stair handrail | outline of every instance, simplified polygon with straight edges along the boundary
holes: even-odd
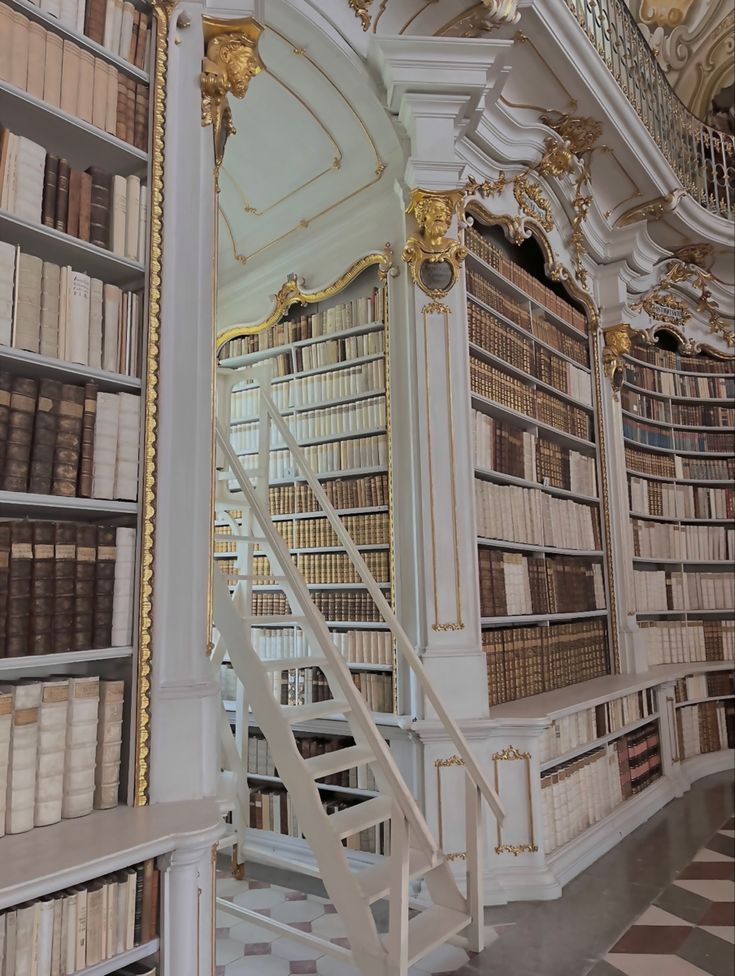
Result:
[[[271,397],[262,384],[256,381],[262,405],[280,433],[296,464],[349,557],[395,639],[397,649],[415,675],[425,697],[431,705],[464,765],[466,774],[492,810],[501,826],[505,817],[505,811],[499,797],[480,767],[465,737],[454,718],[450,715],[404,629],[346,529],[318,479],[302,457],[302,449]],[[219,420],[216,424],[216,437],[232,470],[239,465],[239,460]]]

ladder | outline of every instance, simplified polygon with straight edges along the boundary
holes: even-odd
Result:
[[[444,706],[419,657],[336,512],[272,396],[270,364],[242,370],[218,370],[218,419],[216,429],[218,513],[240,509],[240,517],[229,517],[232,535],[219,537],[236,543],[244,573],[235,573],[233,594],[222,572],[213,568],[213,613],[217,637],[211,659],[216,671],[226,652],[248,699],[237,702],[244,715],[242,739],[236,742],[223,708],[221,732],[223,758],[231,793],[223,808],[232,812],[235,849],[239,851],[250,809],[247,770],[247,706],[265,737],[303,833],[319,867],[319,875],[345,926],[349,949],[264,916],[224,898],[216,898],[219,909],[315,947],[356,967],[363,976],[406,976],[410,966],[461,932],[472,951],[483,949],[484,930],[482,884],[482,800],[501,823],[504,815],[499,799],[480,768],[459,727]],[[450,865],[405,782],[316,605],[269,512],[268,497],[270,451],[275,447],[287,449],[299,478],[306,482],[393,636],[398,652],[414,673],[419,688],[441,722],[463,764],[465,782],[466,891],[461,891]],[[232,387],[246,380],[258,391],[259,407],[257,464],[244,469],[229,436]],[[323,777],[361,766],[370,766],[377,786],[377,794],[331,814],[324,809],[316,783]],[[298,750],[293,727],[308,720],[342,718],[355,745],[305,759]],[[325,701],[282,705],[276,674],[313,667],[322,669],[332,697]],[[268,557],[269,575],[288,598],[287,612],[267,617],[252,614],[251,587],[261,579],[251,572],[254,552]],[[390,851],[363,870],[352,871],[343,840],[378,824],[388,825]],[[291,625],[303,635],[298,656],[263,658],[252,628],[268,626]],[[422,880],[431,905],[409,919],[409,889],[411,880]],[[379,933],[369,905],[388,899],[388,932]]]

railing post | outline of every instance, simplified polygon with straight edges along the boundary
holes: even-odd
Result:
[[[483,870],[482,817],[481,792],[470,776],[465,774],[465,789],[466,869],[467,903],[471,919],[466,934],[470,951],[479,952],[484,948],[484,921]]]
[[[410,854],[408,825],[404,814],[396,804],[391,822],[390,851],[390,877],[388,955],[390,976],[406,976],[408,969],[408,930],[409,852]]]

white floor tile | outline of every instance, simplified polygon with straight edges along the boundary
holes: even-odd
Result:
[[[296,901],[287,901],[280,904],[272,909],[271,914],[274,919],[291,924],[297,922],[311,922],[324,914],[324,906],[308,900],[300,900]]]
[[[605,957],[607,962],[618,969],[627,976],[708,976],[705,972],[698,967],[675,955],[636,954],[610,953]]]
[[[690,923],[666,911],[655,905],[651,905],[635,922],[634,925],[669,926],[676,926],[689,925]]]
[[[310,946],[296,940],[282,937],[273,942],[271,948],[273,953],[282,957],[288,960],[311,960],[316,959],[324,954],[323,950],[314,946]]]
[[[723,861],[733,861],[734,859],[726,854],[706,848],[702,848],[696,855],[693,860],[696,862],[705,861],[709,862],[714,861],[720,862]]]
[[[254,955],[245,957],[226,966],[225,971],[226,976],[289,976],[289,962],[282,958],[265,955]]]
[[[271,909],[285,902],[285,893],[283,889],[273,888],[264,888],[243,891],[232,898],[237,904],[254,909]]]
[[[243,956],[243,943],[230,938],[218,938],[216,941],[216,965],[225,965],[234,960]]]
[[[466,951],[455,946],[449,945],[442,945],[417,962],[417,966],[429,973],[439,973],[450,972],[461,967],[468,962],[469,957]]]
[[[735,900],[735,882],[727,880],[711,879],[678,879],[674,884],[712,901],[730,902]]]
[[[323,938],[330,939],[347,937],[344,925],[338,914],[328,914],[316,919],[312,923],[312,928],[313,932]]]
[[[257,925],[248,921],[240,921],[239,923],[230,928],[230,938],[235,940],[243,944],[269,942],[273,942],[279,938],[279,934],[268,929]]]
[[[698,926],[714,936],[735,944],[735,927],[729,926]]]

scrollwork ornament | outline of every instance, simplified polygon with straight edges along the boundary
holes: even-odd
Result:
[[[623,356],[630,352],[631,345],[632,329],[627,323],[622,324],[605,329],[603,333],[604,342],[603,357],[603,368],[610,382],[614,398],[617,400],[624,381],[625,373],[625,365]]]
[[[373,0],[348,0],[350,9],[354,10],[355,16],[360,20],[363,31],[367,32],[371,23],[371,15],[368,9],[372,6]]]

